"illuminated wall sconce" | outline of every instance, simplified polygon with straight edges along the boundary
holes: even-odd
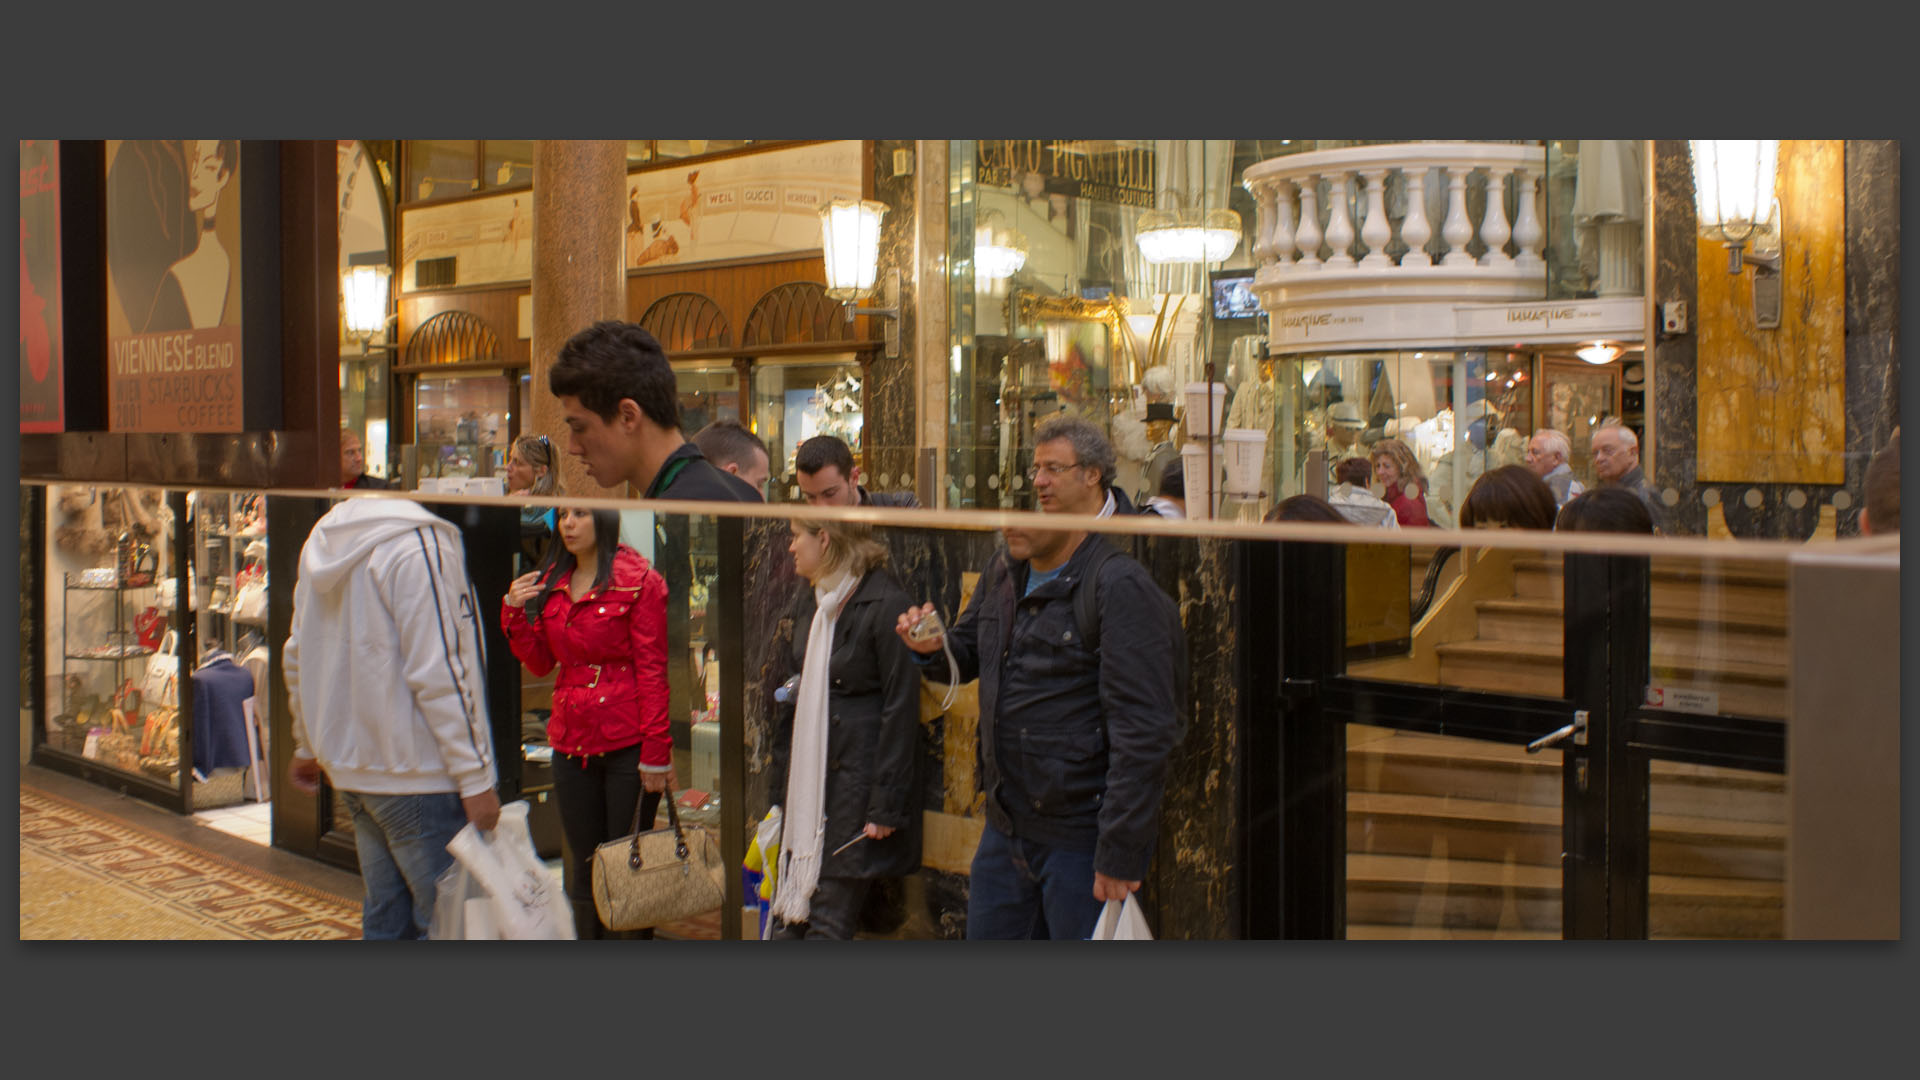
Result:
[[[367,352],[372,338],[382,332],[388,319],[387,310],[391,272],[388,266],[383,263],[376,265],[352,265],[342,274],[341,288],[345,311],[345,322],[349,334],[359,340],[363,354]]]
[[[873,294],[880,278],[877,268],[881,223],[889,207],[875,200],[834,199],[819,209],[828,296],[845,304],[851,300],[854,305]],[[897,269],[888,272],[882,301],[889,306],[874,308],[846,306],[846,318],[850,324],[858,314],[885,318],[886,355],[891,359],[899,357],[899,274]]]
[[[1754,266],[1753,295],[1756,327],[1776,328],[1780,320],[1781,216],[1775,192],[1779,140],[1695,140],[1690,145],[1699,229],[1704,236],[1726,243],[1729,252],[1728,273],[1739,275],[1747,264]]]

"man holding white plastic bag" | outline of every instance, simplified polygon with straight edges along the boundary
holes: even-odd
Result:
[[[469,822],[481,830],[494,829],[500,815],[484,681],[486,664],[477,604],[457,528],[409,500],[348,499],[321,516],[302,550],[284,666],[295,744],[288,779],[303,791],[316,792],[323,772],[351,812],[364,885],[363,938],[412,939],[425,937],[434,909],[436,879],[454,861],[446,845]]]

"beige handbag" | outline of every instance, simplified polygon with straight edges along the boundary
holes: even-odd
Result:
[[[700,826],[682,827],[671,791],[665,794],[671,827],[639,832],[640,805],[636,809],[632,835],[598,845],[594,853],[592,873],[593,898],[600,922],[615,931],[649,928],[718,909],[724,902],[724,865],[718,843],[710,831]]]

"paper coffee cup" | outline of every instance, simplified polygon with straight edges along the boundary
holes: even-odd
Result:
[[[1203,438],[1220,433],[1227,388],[1224,383],[1189,382],[1186,386],[1186,399],[1187,405],[1186,420],[1188,435],[1193,438]]]
[[[1185,490],[1185,512],[1188,519],[1205,519],[1213,517],[1213,488],[1218,485],[1211,484],[1208,467],[1209,445],[1203,441],[1190,441],[1183,445],[1181,452]],[[1219,455],[1214,456],[1215,469],[1219,464]]]
[[[1228,429],[1223,436],[1223,447],[1227,477],[1226,491],[1236,495],[1249,496],[1258,495],[1262,462],[1267,440],[1266,431],[1256,429]]]

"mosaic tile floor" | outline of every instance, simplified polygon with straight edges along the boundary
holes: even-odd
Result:
[[[146,831],[95,815],[79,804],[22,787],[20,794],[20,937],[24,940],[172,940],[301,940],[358,938],[360,902],[293,883]]]

